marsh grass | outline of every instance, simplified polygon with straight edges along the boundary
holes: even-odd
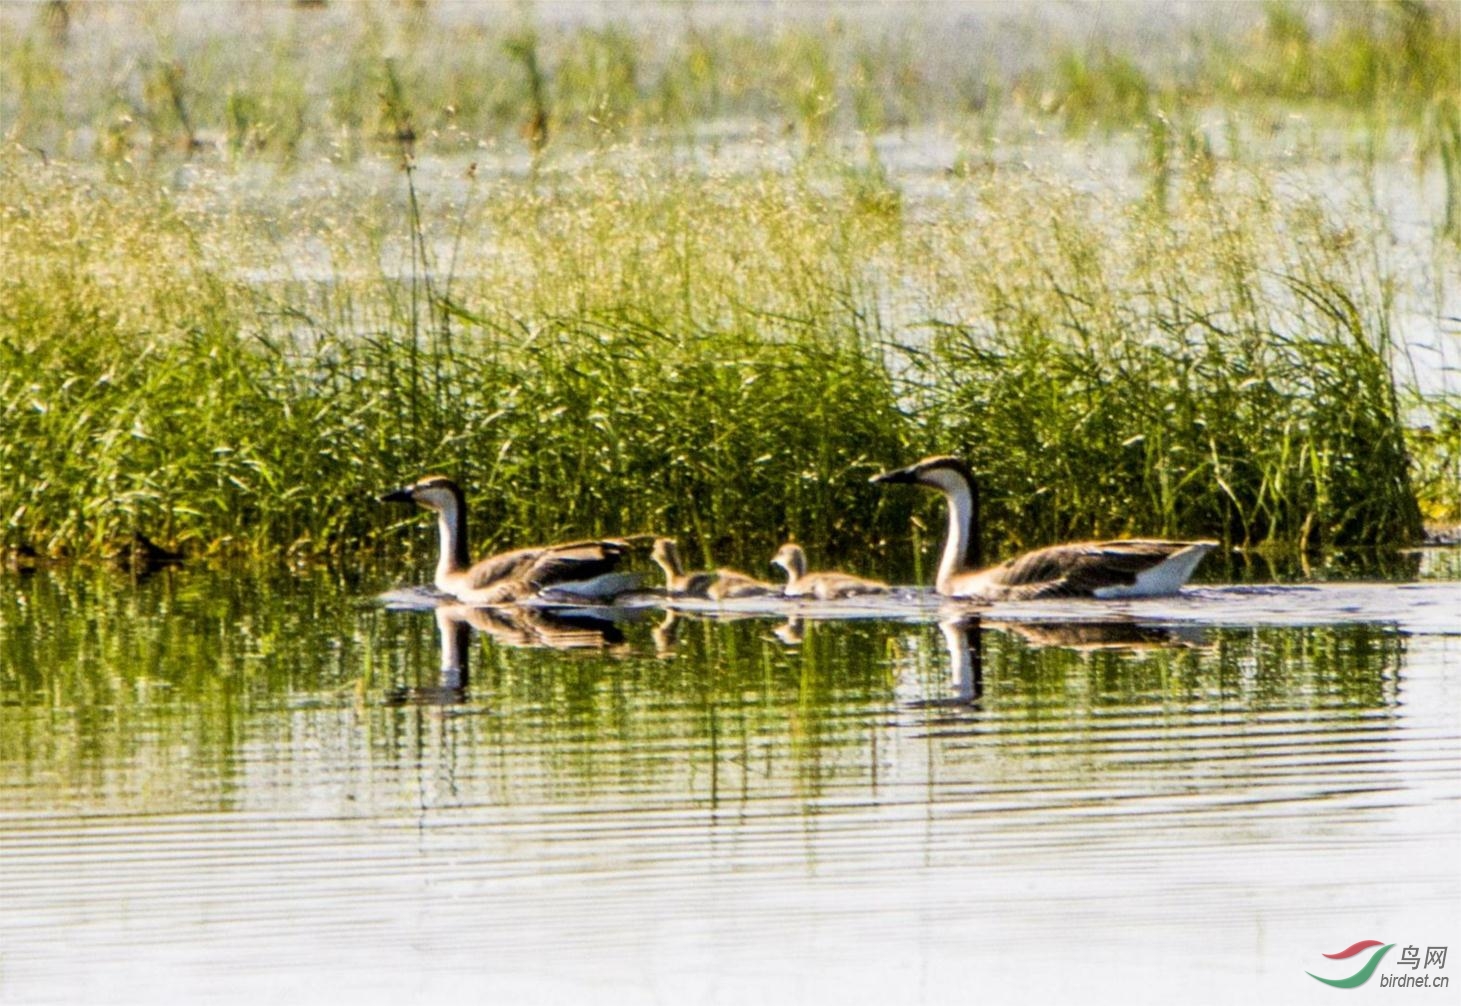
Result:
[[[1170,45],[1143,43],[1144,33],[1046,33],[1038,45],[1013,41],[1021,29],[942,22],[933,10],[895,18],[790,15],[777,20],[658,10],[641,18],[542,23],[531,10],[453,5],[255,5],[240,21],[208,14],[209,7],[147,6],[139,20],[132,5],[75,5],[62,32],[44,4],[29,18],[10,11],[5,28],[15,43],[0,47],[0,134],[40,157],[169,167],[184,159],[241,166],[262,162],[291,169],[327,161],[342,166],[396,153],[401,118],[409,119],[417,155],[501,157],[524,151],[534,171],[546,157],[631,146],[714,151],[728,138],[793,139],[797,157],[847,159],[857,149],[876,178],[876,138],[917,129],[976,139],[986,159],[1055,122],[1076,137],[1098,133],[1110,144],[1134,143],[1151,202],[1168,206],[1175,177],[1224,145],[1227,159],[1260,158],[1277,141],[1286,149],[1303,130],[1341,132],[1344,158],[1415,157],[1418,189],[1438,169],[1446,194],[1434,231],[1453,245],[1461,240],[1461,17],[1445,2],[1290,3],[1274,0],[1221,29],[1211,26]],[[1227,122],[1225,137],[1214,137],[1214,112]],[[250,45],[233,44],[238,31],[248,31]]]
[[[1461,395],[1453,394],[1433,396],[1422,403],[1429,418],[1408,431],[1412,455],[1415,459],[1417,493],[1429,524],[1436,529],[1440,537],[1454,541],[1461,532]]]
[[[1417,118],[1437,96],[1454,95],[1461,86],[1461,67],[1456,58],[1461,29],[1451,5],[1396,1],[1392,2],[1332,4],[1320,8],[1326,26],[1316,27],[1311,10],[1294,3],[1274,2],[1264,6],[1264,23],[1242,46],[1214,56],[1214,67],[1224,71],[1213,76],[1233,96],[1257,94],[1272,98],[1325,100],[1362,110],[1386,106],[1407,110]]]
[[[1076,537],[1127,534],[1209,534],[1239,546],[1277,540],[1306,545],[1413,540],[1420,533],[1382,287],[1346,245],[1346,233],[1314,206],[1284,207],[1250,177],[1235,190],[1183,192],[1180,214],[1138,209],[1128,224],[1093,232],[1089,223],[1100,202],[1076,197],[1010,205],[1004,193],[985,193],[999,208],[981,219],[977,255],[958,222],[930,234],[940,271],[978,263],[978,270],[940,275],[938,285],[958,290],[973,321],[934,321],[931,347],[916,362],[926,377],[925,409],[944,444],[958,445],[987,474],[998,535],[1031,543]],[[1024,226],[1043,214],[1043,227]]]
[[[1246,46],[1199,38],[1180,74],[1111,43],[1087,50],[1053,45],[1004,77],[916,46],[910,29],[800,18],[763,31],[731,19],[664,30],[607,23],[544,28],[528,16],[451,22],[420,6],[309,8],[249,7],[254,45],[240,46],[180,8],[146,8],[147,30],[108,47],[91,37],[115,27],[116,7],[81,7],[63,32],[39,19],[0,52],[4,273],[0,283],[0,509],[5,547],[99,555],[134,531],[194,553],[333,555],[401,533],[368,499],[404,478],[442,468],[472,487],[481,546],[572,533],[670,531],[707,558],[760,560],[781,537],[798,537],[831,558],[905,537],[918,498],[874,492],[865,478],[881,467],[937,450],[967,453],[985,478],[991,552],[1083,534],[1206,534],[1244,545],[1412,541],[1419,535],[1418,495],[1430,515],[1456,512],[1450,426],[1404,431],[1389,328],[1393,292],[1375,212],[1274,190],[1270,177],[1244,167],[1240,129],[1218,157],[1197,113],[1215,103],[1310,102],[1364,115],[1376,135],[1398,123],[1447,177],[1446,228],[1457,233],[1456,20],[1443,5],[1331,7],[1327,28],[1292,7],[1272,6]],[[1008,118],[1057,116],[1070,132],[1138,135],[1149,183],[1139,197],[1095,196],[994,157]],[[978,138],[987,156],[932,184],[884,168],[878,135],[932,122]],[[729,121],[781,166],[728,168],[680,147],[719,143]],[[522,144],[528,169],[478,172],[466,159]]]
[[[487,225],[504,239],[481,259],[463,256],[478,276],[452,295],[413,221],[421,207],[407,204],[408,266],[392,276],[376,267],[293,300],[294,286],[263,290],[240,282],[203,249],[184,212],[150,184],[86,185],[58,175],[37,186],[11,174],[6,253],[26,268],[7,284],[0,387],[7,538],[51,553],[96,554],[134,529],[194,550],[318,553],[357,548],[384,525],[370,495],[431,468],[449,469],[479,493],[478,528],[494,543],[541,535],[675,528],[701,544],[768,551],[781,534],[852,545],[880,504],[865,480],[884,460],[907,452],[891,384],[854,312],[850,253],[800,231],[813,212],[795,204],[809,193],[767,181],[733,197],[746,220],[735,249],[715,247],[706,218],[727,208],[696,204],[682,179],[657,196],[648,180],[558,180],[567,192],[490,204]],[[755,263],[746,244],[759,239],[781,265]],[[184,263],[177,270],[146,268],[156,261]]]
[[[1082,534],[1204,534],[1247,545],[1414,541],[1420,526],[1391,360],[1384,287],[1349,228],[1318,204],[1290,205],[1241,175],[1181,192],[1180,212],[1113,203],[1042,179],[965,182],[943,218],[912,221],[898,198],[869,198],[866,169],[817,163],[795,171],[718,176],[618,149],[596,166],[493,181],[425,175],[411,160],[380,203],[348,194],[310,206],[309,217],[328,221],[332,277],[319,281],[246,279],[239,268],[279,254],[271,221],[228,215],[144,177],[108,180],[14,158],[5,165],[5,257],[21,267],[5,279],[0,351],[0,504],[7,544],[54,554],[98,555],[135,530],[195,553],[334,555],[401,534],[371,496],[428,470],[447,470],[471,487],[480,545],[584,533],[670,532],[707,558],[760,560],[783,537],[799,538],[833,558],[906,537],[916,494],[879,494],[866,478],[882,467],[937,450],[965,452],[985,477],[991,553]],[[428,527],[411,539],[429,550]]]
[[[76,4],[67,31],[57,34],[43,4],[8,14],[7,32],[15,42],[0,49],[0,119],[10,140],[63,157],[218,147],[235,156],[263,156],[289,163],[325,156],[348,160],[391,140],[379,100],[381,65],[392,59],[414,110],[424,148],[441,154],[521,140],[538,152],[550,141],[592,146],[665,135],[684,140],[724,119],[793,130],[815,151],[839,134],[976,120],[994,93],[1032,114],[1057,115],[1071,128],[1147,129],[1158,112],[1175,122],[1212,103],[1235,107],[1261,102],[1310,103],[1363,113],[1373,123],[1420,127],[1429,115],[1454,120],[1454,97],[1461,89],[1461,21],[1446,3],[1402,2],[1297,4],[1276,2],[1252,9],[1251,24],[1182,38],[1180,59],[1142,46],[1143,32],[1074,45],[1057,33],[1011,58],[978,25],[944,24],[931,14],[895,19],[802,16],[764,23],[752,18],[653,15],[642,19],[539,24],[531,12],[402,5],[256,6],[239,19],[163,5],[138,11],[133,5]],[[251,45],[232,44],[238,31],[248,31]]]

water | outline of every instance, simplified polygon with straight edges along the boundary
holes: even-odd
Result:
[[[629,610],[612,622],[544,612],[509,621],[460,610],[388,610],[373,600],[383,577],[175,570],[139,582],[93,571],[0,578],[0,1002],[966,1002],[982,1000],[1324,1001],[1338,994],[1304,974],[1344,977],[1356,967],[1321,957],[1368,937],[1398,943],[1378,973],[1393,973],[1401,946],[1461,943],[1461,586],[1449,552],[1413,583],[1202,586],[1176,600],[989,608],[976,619],[917,594],[877,606],[745,607],[733,620]]]

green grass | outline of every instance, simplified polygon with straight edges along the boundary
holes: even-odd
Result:
[[[291,282],[261,290],[225,275],[169,193],[145,183],[83,186],[75,177],[48,174],[39,186],[8,174],[7,257],[25,266],[5,284],[8,308],[0,334],[0,460],[8,541],[55,553],[92,554],[134,529],[200,551],[327,553],[359,549],[385,522],[369,496],[429,469],[446,468],[483,496],[477,526],[495,542],[538,535],[681,528],[699,541],[771,546],[781,534],[854,542],[879,502],[864,482],[880,463],[907,452],[890,379],[854,313],[850,254],[798,232],[815,212],[806,188],[767,178],[734,195],[745,221],[735,250],[715,244],[708,220],[725,208],[699,202],[693,179],[667,179],[661,196],[643,179],[561,180],[595,189],[488,200],[486,226],[517,238],[462,266],[486,271],[466,294],[427,287],[420,269],[396,278],[373,271],[303,290]],[[764,263],[749,257],[751,241],[763,241]],[[194,263],[193,268],[149,269],[152,262]],[[367,248],[382,237],[352,233]]]
[[[1180,68],[1106,38],[1082,49],[1053,38],[1006,74],[924,44],[931,26],[905,21],[684,22],[671,29],[616,23],[545,28],[526,12],[484,23],[441,18],[429,7],[259,8],[248,47],[170,7],[145,7],[145,30],[119,27],[114,7],[78,7],[68,23],[33,19],[0,54],[0,123],[10,143],[0,161],[0,545],[60,555],[103,555],[134,530],[193,553],[337,555],[403,536],[372,494],[429,470],[447,470],[471,487],[481,547],[556,535],[667,530],[706,556],[760,558],[787,535],[833,557],[903,539],[914,513],[933,521],[929,500],[868,487],[873,471],[935,450],[967,454],[985,480],[991,553],[1085,534],[1207,535],[1242,544],[1400,543],[1457,514],[1451,405],[1425,402],[1432,426],[1407,431],[1411,395],[1392,370],[1396,290],[1410,280],[1385,261],[1389,227],[1380,210],[1318,192],[1247,150],[1275,108],[1362,112],[1372,161],[1398,129],[1421,165],[1439,163],[1446,190],[1433,233],[1458,235],[1457,19],[1445,5],[1269,6],[1247,34],[1195,39]],[[1119,179],[1094,196],[1067,176],[1021,166],[1022,146],[1054,117],[1086,153],[1097,130],[1145,176],[1130,193]],[[916,126],[948,131],[964,149],[946,176],[889,170],[874,139]],[[1216,145],[1201,116],[1222,107],[1230,134]]]
[[[618,150],[593,168],[468,185],[451,198],[439,177],[418,193],[419,168],[372,196],[315,197],[292,213],[331,226],[290,232],[328,247],[329,277],[256,279],[244,267],[288,277],[302,262],[279,243],[273,216],[255,220],[145,179],[109,180],[13,158],[4,164],[5,308],[0,327],[0,505],[6,543],[56,554],[98,555],[135,530],[192,552],[337,555],[401,536],[371,495],[429,470],[447,470],[472,488],[481,544],[604,532],[669,531],[705,552],[756,557],[791,535],[835,557],[906,536],[915,499],[866,485],[873,471],[936,450],[966,453],[986,478],[993,552],[1081,534],[1211,534],[1239,544],[1415,541],[1420,523],[1390,357],[1384,288],[1344,223],[1314,204],[1288,205],[1243,174],[1181,195],[1179,213],[1120,205],[1042,180],[957,183],[962,215],[910,220],[900,199],[869,199],[866,174],[851,167],[717,176]]]
[[[1420,528],[1382,286],[1353,253],[1343,229],[1312,206],[1284,207],[1252,177],[1236,188],[1185,192],[1176,213],[1137,208],[1123,226],[1091,231],[1092,201],[1040,192],[1022,210],[1001,191],[973,246],[957,221],[931,235],[940,269],[959,269],[941,280],[969,297],[971,320],[935,323],[932,349],[918,361],[927,381],[923,405],[941,443],[966,455],[988,474],[998,535],[1029,544],[1085,536],[1203,533],[1243,546],[1275,541],[1306,545],[1413,540]],[[1024,222],[1042,212],[1049,224],[1033,229]]]
[[[1428,522],[1454,541],[1461,532],[1461,393],[1429,397],[1423,404],[1429,415],[1427,420],[1407,432],[1416,465],[1415,481],[1418,495]]]
[[[1314,103],[1412,126],[1461,89],[1461,20],[1447,3],[1401,2],[1294,4],[1275,0],[1222,31],[1194,32],[1143,47],[1144,32],[1072,45],[1069,32],[1046,29],[1036,43],[1020,38],[1018,25],[981,30],[916,11],[900,18],[792,18],[785,20],[702,16],[691,6],[682,17],[549,25],[536,22],[530,8],[475,17],[426,5],[263,6],[245,22],[164,6],[77,4],[62,31],[44,5],[15,9],[6,20],[11,43],[0,50],[0,123],[11,140],[62,157],[135,157],[204,141],[235,156],[263,156],[290,163],[323,157],[347,160],[394,141],[379,98],[385,61],[394,62],[423,144],[437,152],[469,151],[478,145],[552,142],[580,146],[660,135],[684,140],[723,119],[793,130],[813,149],[842,133],[960,122],[985,111],[990,95],[1004,95],[1028,111],[1057,115],[1073,128],[1145,126],[1156,112],[1178,120],[1200,106],[1267,102]],[[249,32],[250,45],[233,43],[239,31]],[[1001,46],[1018,56],[1000,61]]]
[[[877,168],[873,139],[918,129],[977,139],[985,153],[1019,144],[1054,120],[1071,134],[1135,139],[1154,201],[1165,206],[1173,178],[1194,157],[1212,157],[1214,112],[1227,121],[1227,156],[1238,160],[1293,130],[1334,128],[1349,135],[1347,157],[1416,156],[1418,170],[1438,169],[1445,188],[1445,213],[1434,225],[1451,243],[1461,242],[1461,20],[1452,4],[1404,1],[1298,4],[1273,0],[1227,26],[1167,35],[1084,33],[1017,23],[979,28],[916,10],[895,18],[715,17],[688,6],[682,15],[544,25],[528,7],[474,18],[460,7],[421,5],[258,6],[242,23],[182,7],[74,4],[60,22],[49,5],[8,9],[0,58],[0,135],[42,158],[167,166],[185,158],[242,166],[261,162],[290,169],[326,162],[343,166],[395,154],[405,121],[416,154],[503,157],[526,151],[533,160],[624,144],[715,151],[728,137],[793,138],[799,155],[843,157],[862,151]]]

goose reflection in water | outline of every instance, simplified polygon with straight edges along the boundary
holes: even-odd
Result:
[[[1112,651],[1127,652],[1156,649],[1205,646],[1205,634],[1201,627],[1172,627],[1156,626],[1127,621],[1111,621],[1055,623],[1009,621],[984,622],[984,628],[1008,632],[1018,636],[1032,647],[1059,648],[1084,652]]]
[[[961,613],[940,620],[939,626],[949,658],[950,690],[946,696],[912,703],[915,708],[961,706],[977,707],[983,695],[984,637],[989,630],[1015,634],[1031,647],[1071,650],[1082,653],[1147,651],[1151,650],[1200,647],[1205,645],[1205,634],[1198,627],[1161,627],[1126,621],[1047,623],[1008,621],[984,622],[977,613]]]
[[[674,609],[666,608],[660,623],[650,630],[656,658],[667,659],[676,655],[678,648],[680,627],[682,623],[679,613]]]
[[[439,678],[432,685],[402,686],[387,692],[388,705],[456,705],[467,701],[473,632],[486,634],[501,646],[621,654],[630,649],[619,622],[643,617],[653,608],[555,607],[524,605],[482,606],[450,602],[434,608],[441,648]],[[938,625],[948,654],[949,690],[944,695],[911,702],[913,708],[978,707],[983,695],[984,633],[991,630],[1018,636],[1028,647],[1065,649],[1083,652],[1144,650],[1205,645],[1204,633],[1200,627],[1161,627],[1126,620],[1070,622],[984,621],[976,611],[945,611]],[[666,608],[661,622],[650,630],[655,655],[662,659],[675,656],[683,619],[678,611]],[[771,635],[784,646],[802,645],[810,622],[836,619],[808,618],[799,610],[771,629]],[[725,622],[757,617],[752,613],[700,613],[695,621]]]
[[[786,621],[772,630],[772,633],[778,641],[787,646],[793,646],[800,645],[805,639],[805,618],[794,615],[788,617]]]
[[[977,613],[962,613],[942,619],[938,624],[947,652],[949,663],[949,692],[943,696],[914,700],[906,704],[915,709],[932,709],[954,707],[969,707],[977,710],[983,694],[983,655],[981,619]]]
[[[599,652],[618,652],[626,646],[623,632],[615,621],[581,609],[499,606],[487,607],[462,604],[442,604],[435,609],[441,656],[439,678],[435,684],[424,686],[404,686],[390,690],[385,697],[387,705],[455,705],[467,700],[470,675],[470,655],[473,630],[491,636],[498,644],[516,648],[547,648],[561,651],[588,650]]]

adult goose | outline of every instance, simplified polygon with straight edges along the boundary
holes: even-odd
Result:
[[[775,586],[730,569],[684,573],[675,539],[656,538],[650,556],[666,575],[666,593],[671,595],[709,598],[715,600],[740,597],[761,596],[781,592]]]
[[[967,465],[956,457],[938,456],[872,477],[874,483],[911,483],[942,491],[949,503],[949,529],[936,579],[936,589],[941,595],[990,601],[1072,597],[1115,598],[1170,595],[1178,591],[1216,542],[1133,539],[1061,544],[1029,552],[992,567],[983,568],[979,539],[977,485]]]
[[[629,545],[621,540],[590,540],[518,549],[485,558],[473,564],[469,557],[465,497],[456,483],[445,476],[433,475],[380,497],[381,502],[412,503],[437,513],[440,548],[433,584],[439,590],[469,604],[501,604],[526,599],[545,592],[586,599],[605,599],[630,588],[629,580],[613,572]]]
[[[788,574],[788,581],[783,592],[787,597],[814,597],[821,600],[827,600],[858,595],[886,592],[889,588],[886,583],[837,572],[807,572],[805,554],[801,546],[791,543],[782,545],[771,561],[772,565],[781,567]]]

